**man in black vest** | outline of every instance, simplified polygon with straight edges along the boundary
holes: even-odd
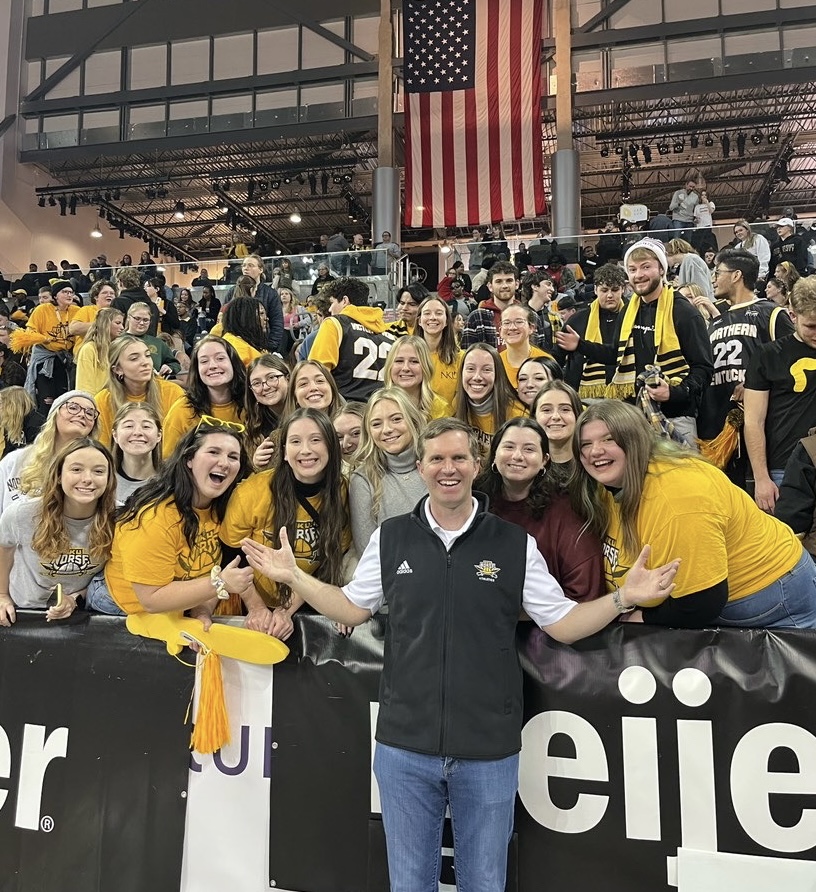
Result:
[[[389,519],[373,534],[351,582],[341,589],[306,575],[297,567],[284,527],[279,551],[246,539],[241,543],[251,565],[270,578],[285,583],[323,614],[350,627],[365,622],[387,602],[389,606],[374,763],[382,805],[392,892],[425,892],[438,887],[440,841],[446,808],[449,804],[455,831],[455,869],[463,888],[480,892],[504,892],[507,848],[512,830],[522,723],[522,676],[515,646],[516,627],[521,609],[552,637],[568,643],[593,633],[656,594],[671,591],[677,563],[646,571],[647,549],[639,556],[635,580],[630,572],[624,589],[579,605],[567,599],[524,529],[488,513],[486,498],[471,491],[479,466],[479,445],[470,427],[455,418],[433,420],[419,436],[418,469],[429,490],[411,513]]]

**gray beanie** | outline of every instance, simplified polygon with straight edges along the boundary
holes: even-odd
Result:
[[[49,417],[62,405],[73,398],[82,397],[92,402],[93,406],[98,409],[96,402],[93,395],[86,391],[75,389],[62,394],[55,398],[48,412]]]

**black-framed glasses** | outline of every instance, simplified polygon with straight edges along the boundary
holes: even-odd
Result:
[[[88,420],[95,422],[100,413],[97,409],[90,407],[86,407],[74,401],[68,400],[62,404],[62,405],[70,416],[76,416],[82,414]]]
[[[282,379],[288,377],[281,373],[270,373],[264,377],[253,382],[250,382],[250,389],[254,392],[260,392],[267,388],[277,384]]]
[[[726,273],[730,274],[736,272],[736,270],[731,270],[726,268],[718,269],[720,268],[714,270],[714,277],[716,278]]]

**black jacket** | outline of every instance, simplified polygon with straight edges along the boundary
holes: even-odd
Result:
[[[449,552],[427,523],[424,498],[411,513],[386,520],[380,531],[381,578],[389,609],[376,739],[384,744],[428,754],[477,759],[500,759],[519,752],[522,721],[522,676],[515,643],[526,569],[526,531],[487,512],[487,497],[476,493],[480,507],[470,528],[454,542]]]

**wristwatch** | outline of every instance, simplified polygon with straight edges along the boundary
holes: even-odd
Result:
[[[220,600],[227,600],[230,596],[223,578],[220,575],[223,569],[218,565],[212,567],[210,574],[210,580],[216,592],[217,598]]]
[[[614,606],[619,614],[629,613],[634,610],[636,605],[626,606],[623,603],[621,596],[620,588],[616,588],[612,595],[612,601]]]

